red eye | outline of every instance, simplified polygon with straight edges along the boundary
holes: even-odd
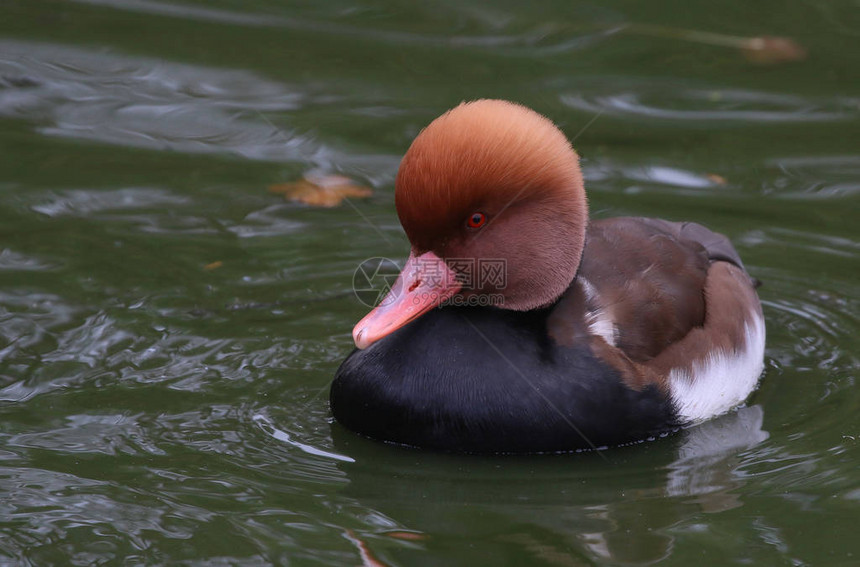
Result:
[[[483,213],[477,212],[472,214],[469,218],[467,222],[468,227],[473,228],[479,228],[485,224],[487,220],[487,216]]]

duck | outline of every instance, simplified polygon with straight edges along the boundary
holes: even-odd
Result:
[[[483,98],[458,105],[432,121],[415,138],[402,159],[395,180],[395,210],[411,246],[409,256],[386,296],[352,329],[355,348],[339,366],[330,389],[330,408],[335,421],[357,434],[387,443],[448,452],[487,454],[518,454],[590,451],[655,439],[741,407],[757,386],[764,369],[765,323],[757,287],[728,238],[697,223],[634,217],[590,219],[579,157],[566,136],[550,119],[518,103]]]

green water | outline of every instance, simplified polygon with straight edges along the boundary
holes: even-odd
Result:
[[[137,564],[454,565],[724,564],[853,565],[860,563],[860,391],[857,386],[860,343],[860,5],[852,1],[760,2],[473,2],[209,0],[8,0],[0,2],[0,564]],[[730,236],[761,287],[768,328],[765,378],[745,409],[671,438],[596,454],[515,458],[458,457],[385,446],[355,437],[332,422],[327,405],[328,383],[351,347],[350,330],[366,310],[352,294],[352,271],[368,256],[403,257],[408,250],[393,207],[393,181],[399,158],[422,126],[453,104],[478,97],[510,98],[547,114],[566,131],[582,154],[593,216],[644,215],[699,221]],[[311,171],[342,173],[376,189],[373,198],[334,209],[315,209],[285,201],[265,188]],[[809,52],[804,61],[765,66],[748,62],[737,49],[641,32],[645,24],[742,36],[791,36]]]

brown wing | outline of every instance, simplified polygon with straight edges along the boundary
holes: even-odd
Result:
[[[599,305],[592,306],[604,311],[616,324],[615,346],[635,362],[646,362],[683,337],[692,329],[703,325],[706,312],[704,289],[709,267],[713,261],[726,261],[744,269],[739,256],[727,238],[695,223],[678,223],[656,219],[623,217],[592,222],[588,230],[585,251],[578,275],[593,286]]]
[[[587,341],[595,353],[620,371],[625,382],[636,389],[652,382],[664,386],[669,370],[706,358],[713,350],[737,348],[747,319],[753,311],[760,312],[752,281],[746,273],[738,255],[727,238],[695,223],[678,223],[646,218],[615,218],[591,222],[587,233],[585,250],[577,276],[548,319],[548,332],[558,342]]]

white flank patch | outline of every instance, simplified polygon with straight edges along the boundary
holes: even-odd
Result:
[[[604,309],[597,309],[592,311],[590,310],[586,312],[586,322],[590,333],[594,335],[602,337],[609,345],[616,346],[616,328],[614,322]],[[599,297],[593,285],[587,279],[579,277],[579,281],[582,286],[586,299],[586,305],[600,305]]]
[[[670,372],[668,377],[671,398],[682,420],[695,422],[705,420],[723,413],[744,402],[751,392],[755,389],[764,367],[765,326],[763,318],[757,313],[753,313],[751,319],[745,326],[745,350],[738,352],[727,352],[719,351],[711,354],[705,360],[693,364],[691,373],[684,369],[675,369]]]
[[[610,346],[616,346],[615,329],[614,323],[610,318],[606,317],[603,310],[599,310],[592,312],[588,312],[587,317],[588,329],[590,333],[602,337]]]

